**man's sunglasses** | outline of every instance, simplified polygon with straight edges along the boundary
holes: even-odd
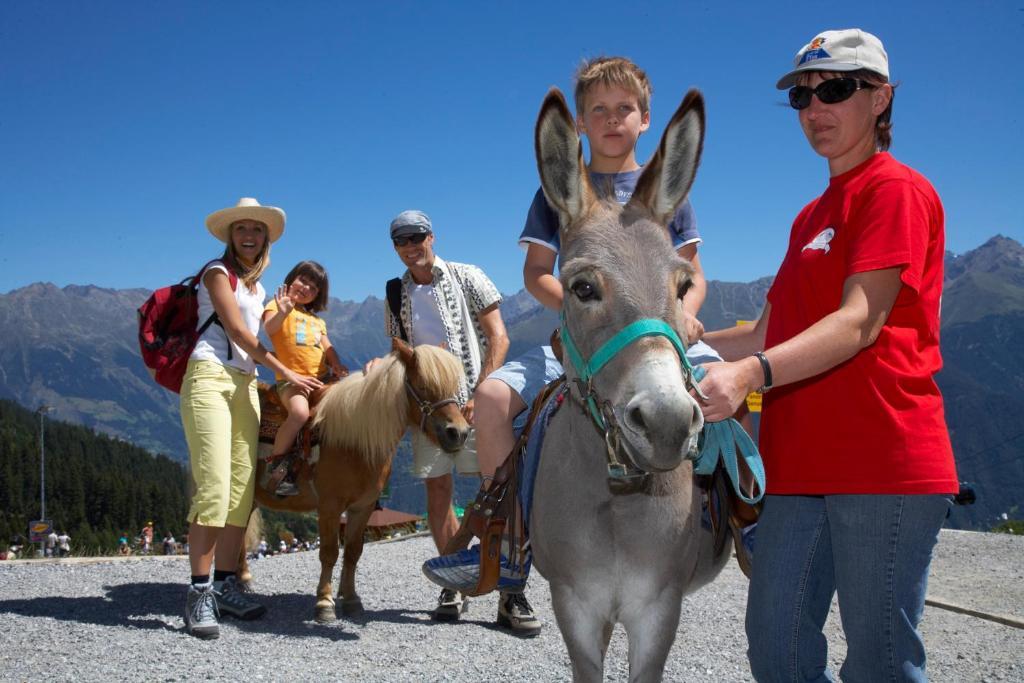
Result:
[[[416,234],[405,236],[401,236],[393,238],[393,242],[395,246],[402,247],[406,246],[410,243],[416,245],[422,244],[429,235],[424,233],[422,234]]]
[[[834,78],[822,82],[814,88],[807,86],[794,86],[789,91],[789,103],[793,109],[802,110],[810,106],[812,94],[825,104],[834,104],[847,100],[857,91],[863,89],[871,89],[876,86],[863,80],[849,78]]]

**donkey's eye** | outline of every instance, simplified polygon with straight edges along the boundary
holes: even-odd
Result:
[[[677,291],[677,298],[683,299],[686,294],[690,289],[692,285],[692,281],[688,280],[684,282],[679,284]]]
[[[571,289],[574,295],[581,301],[587,301],[593,299],[597,299],[597,291],[593,284],[584,280],[580,280],[571,285]]]

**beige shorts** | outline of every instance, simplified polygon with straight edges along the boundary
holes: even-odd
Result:
[[[412,475],[418,478],[425,479],[440,477],[452,473],[453,466],[459,475],[478,475],[480,470],[476,449],[475,430],[471,430],[464,447],[456,453],[448,453],[431,441],[418,429],[414,429],[411,436],[413,455]]]

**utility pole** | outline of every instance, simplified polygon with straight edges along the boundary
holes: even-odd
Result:
[[[37,410],[40,420],[40,485],[41,511],[40,520],[46,520],[45,495],[45,448],[44,444],[45,432],[44,422],[45,414],[51,410],[50,406],[43,404]],[[40,556],[45,556],[44,547],[45,541],[40,541]]]

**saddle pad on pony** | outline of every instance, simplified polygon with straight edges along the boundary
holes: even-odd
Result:
[[[273,445],[280,425],[286,420],[288,413],[277,397],[275,387],[260,382],[258,388],[261,410],[260,420],[258,456],[261,460],[269,461],[273,454]],[[307,466],[311,468],[319,461],[319,431],[311,428],[309,421],[300,431],[295,441],[302,446],[300,455]]]

